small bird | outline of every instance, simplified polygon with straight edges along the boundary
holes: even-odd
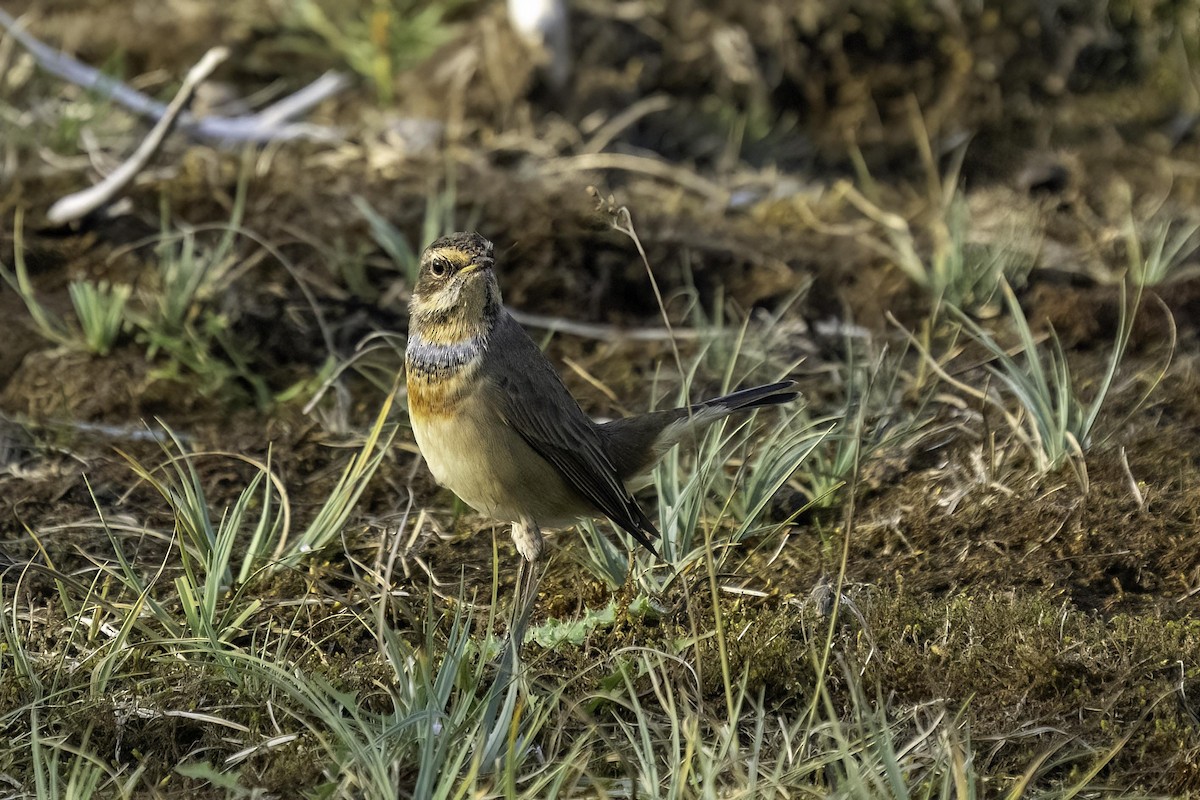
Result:
[[[476,232],[460,232],[437,239],[423,253],[411,301],[406,373],[409,413],[416,441],[435,479],[476,510],[492,518],[511,523],[514,543],[526,562],[535,563],[545,548],[541,527],[566,527],[580,517],[607,516],[653,553],[658,531],[629,491],[630,482],[648,472],[672,446],[699,429],[736,412],[789,402],[799,395],[792,380],[746,389],[687,407],[644,414],[602,423],[593,422],[580,408],[543,352],[504,308],[494,269],[493,244]]]

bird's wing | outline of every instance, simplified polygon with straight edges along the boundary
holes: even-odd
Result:
[[[520,325],[504,313],[489,339],[488,347],[493,357],[487,358],[484,376],[499,390],[491,393],[498,415],[539,454],[557,469],[567,484],[652,552],[656,552],[650,538],[660,535],[622,482],[595,426],[579,407],[552,366]]]

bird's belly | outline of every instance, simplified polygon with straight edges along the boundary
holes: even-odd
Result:
[[[591,513],[589,504],[568,486],[555,467],[540,456],[514,431],[472,398],[467,398],[453,415],[413,415],[412,422],[415,438],[431,472],[439,484],[448,488],[475,510],[501,521],[531,521],[547,527],[561,527],[571,524],[576,516]]]

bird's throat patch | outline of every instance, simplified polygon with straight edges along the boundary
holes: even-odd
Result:
[[[419,335],[411,334],[406,351],[406,364],[409,408],[411,414],[427,416],[445,416],[453,413],[459,402],[471,392],[486,344],[480,336],[445,344],[431,342]]]

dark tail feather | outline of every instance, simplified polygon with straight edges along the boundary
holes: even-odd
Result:
[[[692,407],[693,412],[708,408],[720,408],[732,411],[752,409],[763,406],[784,404],[796,399],[799,395],[796,381],[786,380],[776,383],[740,390],[731,394],[705,401]]]
[[[628,527],[622,526],[631,537],[645,548],[651,553],[661,560],[662,556],[653,544],[653,539],[661,538],[661,535],[643,512],[641,518],[637,527]]]
[[[745,389],[684,408],[666,410],[614,420],[600,425],[599,430],[605,439],[608,452],[622,480],[627,481],[645,473],[664,452],[679,441],[688,430],[698,430],[730,414],[759,407],[783,404],[796,399],[799,395],[796,382],[791,380]],[[646,532],[644,527],[637,532],[629,531],[636,538]],[[679,425],[686,421],[695,425]]]

